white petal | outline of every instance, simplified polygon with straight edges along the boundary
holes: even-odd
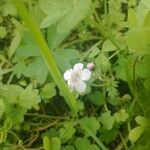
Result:
[[[75,86],[75,90],[80,93],[84,92],[86,88],[86,84],[82,81],[78,81],[80,82],[77,82]]]
[[[70,69],[66,71],[63,76],[65,80],[69,80],[71,76],[72,72],[72,69]]]
[[[83,69],[83,64],[82,63],[78,63],[74,65],[73,70],[75,71],[79,71]]]
[[[90,79],[91,75],[91,71],[88,69],[83,69],[81,73],[81,80],[86,81]]]
[[[69,79],[67,83],[70,90],[71,91],[73,91],[75,87],[74,82],[73,82],[70,80]]]

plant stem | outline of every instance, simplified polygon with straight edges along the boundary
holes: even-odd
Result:
[[[48,46],[38,26],[33,17],[29,14],[27,10],[23,4],[20,0],[14,0],[14,3],[20,15],[24,20],[25,22],[28,26],[36,42],[40,49],[41,55],[42,55],[45,62],[46,63],[50,73],[56,84],[60,90],[61,90],[64,97],[67,103],[72,111],[76,112],[76,103],[75,98],[71,92],[69,92],[68,88],[57,66],[51,51],[50,51]]]
[[[98,139],[92,131],[85,126],[84,127],[85,131],[89,133],[90,135],[100,147],[102,150],[108,150],[108,148],[106,148],[104,144]]]

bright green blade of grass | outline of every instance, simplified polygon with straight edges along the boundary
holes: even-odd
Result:
[[[71,92],[69,92],[68,88],[57,66],[51,51],[50,51],[48,46],[40,30],[33,17],[30,15],[22,2],[22,0],[14,0],[14,3],[17,9],[20,16],[22,17],[29,28],[38,45],[40,49],[41,55],[42,55],[44,60],[48,67],[49,71],[57,86],[58,86],[62,93],[67,103],[72,111],[76,111],[76,103],[75,98]]]

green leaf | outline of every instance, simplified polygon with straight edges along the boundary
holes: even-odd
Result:
[[[145,130],[146,128],[143,126],[139,126],[131,130],[129,134],[129,138],[132,142],[136,142]]]
[[[40,84],[44,83],[47,77],[48,73],[48,69],[45,63],[41,57],[37,57],[32,63],[30,63],[24,72],[24,74],[26,77],[30,77],[36,79]]]
[[[69,139],[71,139],[75,132],[75,130],[73,126],[73,125],[75,125],[70,122],[65,122],[63,125],[63,127],[59,129],[60,136],[61,140],[62,143],[66,143]]]
[[[41,22],[40,27],[41,28],[46,28],[54,24],[55,23],[61,18],[69,12],[69,9],[65,10],[67,9],[63,10],[58,10],[56,13],[55,11],[50,13],[50,15],[44,18],[45,19]]]
[[[7,118],[4,123],[4,127],[6,130],[10,130],[12,126],[12,120],[9,118]]]
[[[56,95],[56,92],[55,85],[56,87],[55,83],[51,82],[52,83],[48,83],[45,85],[44,86],[41,91],[40,94],[40,95],[43,99],[47,98],[45,99],[51,98]]]
[[[61,146],[61,144],[59,138],[55,137],[54,136],[51,140],[51,150],[60,150]]]
[[[133,9],[129,9],[128,12],[128,18],[129,26],[132,28],[138,27],[139,24],[137,15],[136,14]]]
[[[116,50],[116,46],[114,46],[112,42],[108,40],[105,40],[105,41],[102,46],[102,51],[104,52],[108,52]]]
[[[100,125],[98,121],[97,121],[95,117],[85,117],[81,119],[80,122],[81,127],[83,130],[87,130],[84,128],[87,128],[95,134],[97,133],[97,131],[100,127]],[[85,132],[86,137],[89,137],[90,136],[89,133],[87,133]]]
[[[6,108],[5,114],[6,118],[10,118],[12,121],[13,125],[15,125],[19,124],[24,121],[24,114],[26,113],[27,109],[20,107],[22,106],[17,105],[11,106],[12,105],[8,106],[7,104],[7,110]]]
[[[110,64],[109,60],[104,53],[101,53],[97,56],[99,57],[96,57],[95,61],[96,67],[105,72],[106,71],[110,68]]]
[[[43,11],[47,15],[41,23],[40,27],[42,28],[46,28],[46,27],[50,26],[55,23],[59,20],[69,12],[73,6],[73,1],[71,0],[50,0],[52,1],[46,0],[40,0],[39,3],[40,7]]]
[[[89,96],[89,100],[96,105],[99,105],[97,106],[105,104],[105,98],[102,92],[96,91],[94,94],[90,94]]]
[[[75,148],[73,146],[69,145],[66,146],[61,149],[64,150],[75,150]]]
[[[86,138],[77,138],[75,142],[76,149],[79,150],[88,150],[90,145],[90,141]]]
[[[15,56],[13,59],[13,62],[16,62],[22,59],[24,59],[30,57],[40,56],[40,52],[38,47],[34,45],[28,44],[26,45],[22,45],[17,48]]]
[[[25,89],[20,93],[19,100],[19,105],[24,108],[29,109],[30,109],[35,106],[39,104],[37,103],[40,103],[41,100],[39,95],[38,94],[38,90],[34,89],[32,89],[32,86],[28,85],[30,86],[26,87],[26,89]]]
[[[73,67],[72,66],[70,62],[67,58],[60,55],[56,53],[54,53],[54,57],[56,61],[57,65],[62,72],[64,72],[68,69]]]
[[[74,4],[73,7],[67,15],[63,18],[61,20],[59,24],[57,29],[59,33],[63,33],[69,31],[75,27],[84,17],[87,13],[87,12],[89,9],[92,1],[90,0],[86,0],[86,2],[85,4],[85,0],[74,0]]]
[[[50,143],[50,141],[48,137],[46,136],[44,136],[43,140],[44,150],[51,150]]]
[[[90,55],[89,53],[88,58],[92,58],[99,54],[100,52],[99,48],[98,47],[94,45],[95,46],[92,46],[90,50]]]
[[[150,126],[150,120],[146,118],[141,116],[137,116],[135,119],[138,124],[144,126]]]
[[[79,58],[79,52],[77,50],[71,49],[58,49],[54,51],[56,52],[54,53],[56,53],[62,56],[63,57],[64,57],[70,61],[75,59]]]
[[[0,26],[0,39],[5,37],[7,33],[6,28],[2,26]]]
[[[53,53],[58,66],[62,72],[65,72],[67,69],[72,68],[71,61],[72,61],[78,58],[79,56],[79,52],[77,50],[71,49],[59,49],[55,51],[53,52],[55,53]]]
[[[90,145],[90,146],[88,150],[100,150],[100,149],[97,145],[94,144]]]
[[[147,15],[146,15],[143,23],[143,27],[150,27],[150,11],[148,11]]]
[[[114,116],[116,120],[118,123],[121,122],[125,122],[129,116],[126,112],[125,109],[121,109],[121,110],[115,113]]]
[[[148,0],[142,0],[141,2],[147,7],[150,9],[150,1]]]
[[[2,127],[0,130],[0,144],[5,142],[7,137],[7,131],[5,131]]]
[[[16,9],[14,5],[11,1],[7,1],[3,6],[2,8],[2,12],[3,16],[11,15],[12,16],[16,16],[17,14],[17,13]]]
[[[90,144],[90,141],[86,138],[77,138],[75,142],[76,149],[79,150],[100,150],[100,148],[98,146],[94,144]]]
[[[0,95],[6,103],[10,104],[14,104],[17,103],[18,98],[23,89],[21,89],[23,88],[17,85],[2,85],[4,86],[0,86]]]
[[[10,59],[16,51],[21,42],[22,37],[20,33],[19,31],[18,33],[17,29],[14,34],[14,38],[12,39],[10,47],[8,51],[8,55]]]
[[[2,116],[5,111],[6,107],[6,104],[5,104],[3,99],[1,97],[0,100],[0,109],[1,107],[0,112],[0,120]]]
[[[111,130],[107,130],[107,129],[100,131],[100,140],[105,141],[103,142],[109,143],[115,140],[118,135],[118,129],[116,128],[112,128]]]
[[[58,47],[64,39],[68,36],[70,32],[58,33],[57,30],[57,26],[55,25],[53,25],[48,28],[47,37],[48,42],[49,46],[52,50]]]
[[[64,9],[66,9],[70,8],[70,10],[73,4],[73,0],[50,0],[52,1],[46,0],[39,0],[39,4],[41,9],[45,14],[50,15],[54,12],[57,13],[57,12],[61,12],[62,11],[63,13]]]
[[[19,61],[13,68],[14,75],[15,73],[18,79],[19,78],[20,78],[22,74],[23,74],[26,69],[26,66],[24,62],[23,61]]]
[[[100,118],[100,121],[103,125],[103,127],[109,130],[112,129],[115,122],[115,118],[112,116],[110,111],[106,111],[108,112],[103,113]]]
[[[143,52],[144,54],[145,50],[147,50],[150,44],[150,28],[141,28],[143,29],[139,29],[129,30],[129,32],[127,32],[127,38],[126,36],[127,43],[129,47],[131,52],[141,53]]]

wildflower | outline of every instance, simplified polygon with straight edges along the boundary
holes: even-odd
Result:
[[[92,62],[91,62],[87,64],[87,68],[90,70],[94,70],[93,69],[95,66],[96,65]]]
[[[83,81],[86,81],[90,79],[91,75],[91,71],[88,69],[83,69],[83,65],[82,63],[78,63],[74,65],[73,69],[71,69],[67,70],[64,74],[64,78],[67,82],[68,86],[71,91],[75,91],[74,90],[80,93],[84,92],[86,88],[86,83]]]

